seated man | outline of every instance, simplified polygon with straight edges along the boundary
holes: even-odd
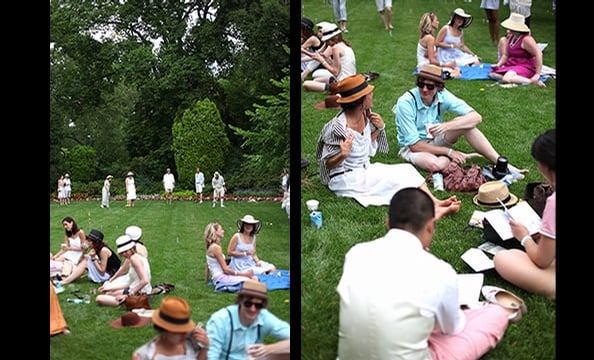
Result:
[[[495,164],[499,155],[482,132],[476,127],[482,122],[482,116],[463,100],[457,97],[445,88],[445,81],[442,75],[442,68],[431,64],[425,64],[417,74],[417,86],[399,97],[397,103],[392,109],[395,115],[400,157],[416,166],[431,172],[439,172],[446,168],[452,160],[463,165],[469,157],[482,156]],[[468,143],[478,153],[464,153],[451,148],[462,135]],[[509,170],[513,176],[513,180],[518,180],[523,178],[522,172],[509,164]],[[444,123],[443,116],[447,110],[456,116]]]

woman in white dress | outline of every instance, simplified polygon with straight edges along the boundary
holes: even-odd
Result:
[[[417,187],[428,193],[434,201],[437,219],[452,212],[459,212],[460,202],[454,195],[442,201],[433,196],[426,184],[423,176],[410,163],[386,164],[369,161],[378,151],[388,153],[389,148],[385,130],[385,123],[380,114],[371,111],[373,104],[373,85],[369,85],[361,73],[347,78],[337,84],[341,97],[337,100],[343,109],[331,120],[325,124],[318,139],[316,155],[320,171],[321,182],[338,196],[353,198],[366,208],[370,205],[380,206],[389,204],[393,195],[402,188]]]
[[[229,243],[227,253],[232,258],[229,265],[231,269],[239,271],[245,271],[250,270],[255,274],[268,274],[275,271],[276,267],[271,263],[261,260],[257,254],[256,243],[256,234],[261,230],[261,222],[250,215],[246,215],[237,221],[238,232],[232,236]]]
[[[455,60],[457,66],[469,66],[475,64],[479,64],[481,60],[465,43],[463,29],[469,26],[472,22],[473,18],[470,14],[466,14],[463,9],[457,8],[452,13],[449,22],[441,28],[436,38],[437,54],[437,58],[440,63],[448,63]]]
[[[134,205],[136,198],[136,190],[134,177],[134,173],[130,171],[130,172],[127,173],[127,176],[125,180],[126,191],[126,195],[127,203],[126,207],[134,207]]]
[[[422,15],[419,24],[418,28],[420,35],[417,45],[417,71],[420,71],[423,65],[430,64],[441,66],[444,72],[449,72],[451,77],[455,78],[460,77],[461,73],[454,60],[446,63],[441,63],[437,58],[437,53],[436,42],[434,34],[439,25],[439,20],[437,15],[432,12],[427,12]]]
[[[53,256],[52,260],[57,261],[69,261],[75,266],[78,264],[86,249],[86,236],[84,231],[80,229],[75,221],[72,217],[68,216],[62,219],[62,223],[65,230],[65,237],[60,251]]]

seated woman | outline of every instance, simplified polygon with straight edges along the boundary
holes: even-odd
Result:
[[[85,243],[86,237],[85,232],[79,228],[75,220],[72,217],[68,216],[63,218],[62,223],[65,230],[65,238],[60,251],[53,255],[51,260],[64,262],[65,261],[69,261],[72,265],[76,266],[83,256],[85,250],[86,242]]]
[[[224,236],[224,230],[221,224],[216,222],[207,224],[204,233],[204,238],[206,246],[206,259],[205,282],[211,278],[215,285],[233,285],[248,280],[258,280],[251,270],[239,271],[231,269],[227,264],[225,256],[222,251],[221,244],[221,240]]]
[[[436,14],[432,12],[428,13],[424,13],[421,17],[418,28],[420,36],[417,46],[417,71],[420,71],[423,65],[428,64],[433,64],[442,67],[443,71],[449,73],[451,77],[455,78],[460,77],[461,73],[454,60],[446,63],[442,63],[437,60],[437,49],[435,45],[435,39],[434,34],[439,25],[439,20]]]
[[[530,29],[524,22],[524,16],[515,13],[511,13],[509,18],[502,22],[500,25],[507,29],[506,37],[501,38],[498,46],[499,56],[497,63],[492,66],[492,70],[489,74],[490,78],[506,83],[522,84],[523,85],[533,84],[542,87],[547,87],[540,79],[543,62],[542,53],[536,42],[530,33]]]
[[[124,302],[128,295],[145,293],[150,295],[152,291],[151,282],[151,273],[148,259],[137,253],[135,248],[136,242],[131,239],[128,235],[123,235],[116,239],[117,250],[119,254],[129,260],[130,264],[129,270],[126,276],[124,277],[125,281],[118,281],[118,278],[107,281],[98,289],[99,293],[104,293],[97,296],[96,301],[98,304],[108,306],[117,306]]]
[[[378,151],[388,153],[389,147],[385,129],[385,123],[380,114],[371,111],[373,104],[373,85],[368,84],[361,73],[346,78],[336,84],[341,97],[337,101],[343,109],[335,117],[325,124],[318,137],[316,155],[320,171],[320,181],[338,196],[353,198],[366,208],[370,205],[380,206],[389,204],[393,195],[402,188],[417,187],[428,193],[434,201],[437,219],[447,214],[459,211],[460,202],[454,195],[445,200],[439,200],[432,195],[422,175],[410,163],[386,164],[369,161]]]
[[[267,274],[276,270],[276,268],[273,264],[263,261],[258,257],[256,247],[256,234],[261,230],[261,222],[257,220],[251,215],[246,215],[237,221],[238,232],[232,236],[229,243],[227,253],[232,258],[229,265],[232,270],[243,271],[252,270],[254,274]]]
[[[103,233],[93,228],[87,236],[87,244],[90,244],[91,249],[88,256],[83,256],[80,261],[69,276],[62,279],[61,284],[68,284],[79,278],[83,274],[85,270],[88,270],[88,278],[95,283],[102,283],[108,280],[119,269],[121,262],[116,253],[111,250],[107,244],[103,241],[104,237]]]
[[[454,60],[457,66],[469,66],[475,64],[479,64],[481,59],[465,44],[463,29],[469,26],[472,22],[473,18],[470,14],[466,14],[463,9],[457,8],[451,14],[449,22],[440,29],[436,39],[436,45],[438,49],[437,54],[438,62],[447,64]]]
[[[324,24],[330,24],[325,22],[317,24],[318,30],[317,34],[313,32],[313,23],[310,19],[303,17],[301,20],[301,79],[303,80],[321,66],[320,63],[312,59],[308,54],[315,52],[324,52],[326,49],[325,43],[321,41],[322,33],[322,28]]]
[[[345,77],[356,73],[356,61],[354,52],[349,41],[343,39],[341,31],[336,24],[330,24],[323,28],[323,35],[321,39],[330,48],[326,51],[331,51],[330,56],[326,53],[312,52],[307,53],[312,59],[319,62],[323,68],[316,70],[312,75],[314,80],[307,80],[303,82],[303,86],[306,90],[313,91],[331,91],[330,86],[330,81],[340,80]],[[320,71],[323,75],[317,76]]]

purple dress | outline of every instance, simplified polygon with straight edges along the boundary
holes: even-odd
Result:
[[[508,58],[504,65],[491,71],[495,73],[502,75],[509,71],[514,71],[519,75],[530,79],[536,72],[536,61],[533,55],[528,52],[521,47],[523,40],[526,36],[531,36],[527,33],[520,36],[518,40],[513,44],[509,40],[507,47]]]

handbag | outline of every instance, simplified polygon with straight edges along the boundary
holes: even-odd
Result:
[[[554,192],[554,190],[551,184],[546,182],[533,182],[526,185],[525,191],[524,198],[531,206],[541,218],[545,207],[547,198]]]
[[[452,160],[447,167],[441,171],[443,178],[443,182],[445,190],[455,192],[476,192],[481,185],[486,182],[486,180],[482,173],[481,168],[475,164],[464,168]],[[428,181],[432,183],[432,177],[429,177]]]
[[[125,301],[125,305],[127,309],[127,310],[138,309],[151,309],[150,301],[148,295],[145,293],[140,294],[128,295]]]

